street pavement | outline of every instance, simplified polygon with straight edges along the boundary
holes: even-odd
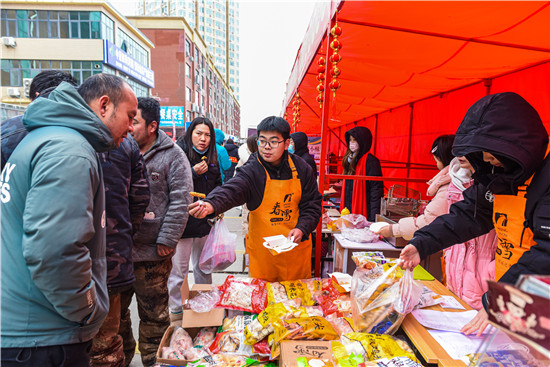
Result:
[[[242,227],[242,219],[239,208],[233,208],[225,213],[224,220],[230,232],[237,234],[236,262],[222,272],[217,273],[213,273],[213,284],[221,284],[224,282],[228,275],[241,276],[247,276],[247,270],[243,273],[244,247],[244,237]],[[138,330],[139,318],[135,296],[130,306],[133,333],[135,338],[137,338],[139,334]],[[130,365],[130,367],[143,367],[138,349]],[[191,287],[194,283],[192,269],[190,269],[189,278],[189,286]]]

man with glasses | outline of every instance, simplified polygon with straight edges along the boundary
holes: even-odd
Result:
[[[236,206],[246,204],[250,210],[249,219],[249,230],[246,243],[249,256],[250,276],[272,282],[307,278],[311,278],[311,252],[312,246],[309,234],[316,228],[322,213],[322,197],[317,188],[315,171],[301,158],[287,152],[290,141],[290,126],[286,120],[279,117],[271,116],[263,120],[257,127],[258,141],[258,152],[252,154],[246,163],[238,169],[234,177],[223,186],[217,187],[204,200],[189,205],[189,214],[198,218],[218,215]],[[297,244],[292,250],[275,255],[263,246],[264,236],[284,235]]]

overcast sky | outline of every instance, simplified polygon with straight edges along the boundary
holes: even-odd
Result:
[[[295,58],[308,26],[315,4],[315,0],[304,0],[298,1],[286,0],[282,1],[266,0],[239,0],[240,18],[240,94],[241,116],[241,133],[244,137],[249,126],[254,127],[264,118],[271,115],[280,115],[282,108],[282,103],[286,86]],[[134,15],[135,0],[109,0],[124,15]]]

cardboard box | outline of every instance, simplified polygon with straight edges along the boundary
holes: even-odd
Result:
[[[202,327],[214,326],[218,326],[222,325],[225,315],[225,309],[221,308],[215,308],[209,312],[203,313],[198,313],[191,310],[183,310],[182,326],[189,334],[193,339],[198,333]],[[162,348],[169,345],[175,326],[169,326],[165,332],[157,351],[156,360],[159,363],[175,366],[186,366],[188,361],[184,360],[164,359],[162,357]],[[185,279],[181,291],[182,299],[184,304],[187,299],[192,298],[200,292],[208,291],[212,289],[213,285],[208,285],[196,284],[189,290],[187,279]]]
[[[297,358],[301,357],[305,357],[308,359],[318,359],[331,363],[335,365],[332,353],[330,341],[295,340],[297,341],[282,341],[280,346],[281,352],[279,362],[279,367],[297,367]]]

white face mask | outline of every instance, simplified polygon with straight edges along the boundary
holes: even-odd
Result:
[[[351,142],[349,145],[349,149],[353,152],[355,153],[359,148],[359,144],[356,142]]]

